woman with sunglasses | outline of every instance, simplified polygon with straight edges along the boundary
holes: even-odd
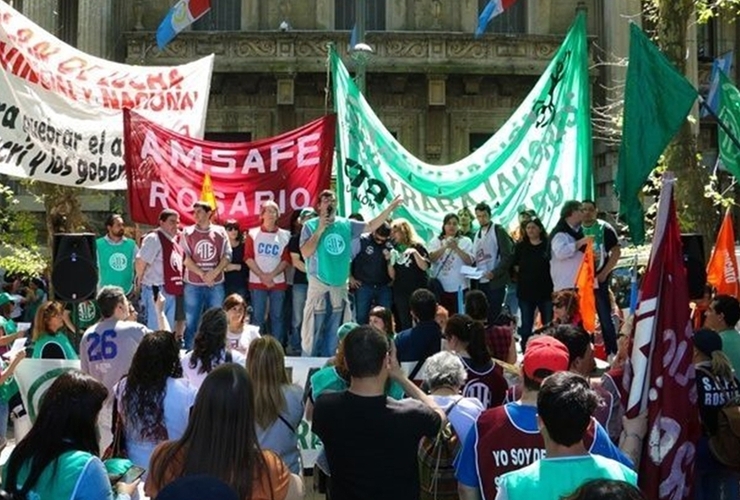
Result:
[[[224,226],[227,233],[232,251],[231,263],[225,268],[225,296],[227,297],[233,294],[239,294],[246,301],[249,297],[247,289],[248,275],[248,268],[244,260],[244,235],[240,228],[238,221],[234,219],[228,219]]]

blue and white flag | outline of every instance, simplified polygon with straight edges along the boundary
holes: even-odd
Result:
[[[729,76],[732,67],[734,55],[734,51],[729,51],[716,58],[713,62],[710,82],[710,86],[706,102],[713,113],[718,114],[719,112],[719,96],[720,70]],[[703,106],[701,109],[701,117],[709,116],[709,112]]]
[[[163,20],[157,30],[156,35],[157,44],[160,50],[161,50],[183,30],[207,13],[211,9],[210,0],[181,0],[172,7]]]
[[[481,12],[479,18],[478,26],[475,32],[475,38],[480,37],[486,30],[491,20],[506,10],[517,1],[515,0],[490,0]]]

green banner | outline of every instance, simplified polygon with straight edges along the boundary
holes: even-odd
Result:
[[[736,137],[740,137],[740,91],[733,84],[723,71],[719,71],[720,82],[719,89],[719,117],[728,127]],[[719,134],[718,138],[719,142],[719,146],[720,158],[725,168],[736,178],[740,179],[740,150],[725,132],[722,127],[718,127]]]
[[[533,89],[507,122],[481,147],[464,159],[449,165],[432,165],[415,158],[388,131],[359,91],[336,52],[332,49],[330,53],[335,108],[338,115],[337,147],[337,177],[341,214],[359,212],[367,218],[379,213],[395,195],[402,195],[406,204],[395,211],[395,215],[408,218],[426,241],[441,231],[443,215],[466,206],[472,209],[479,202],[485,201],[493,208],[493,220],[510,228],[516,223],[518,211],[533,207],[547,227],[552,227],[558,219],[561,206],[566,200],[591,198],[593,189],[591,162],[592,148],[588,64],[585,15],[579,14],[562,45]]]

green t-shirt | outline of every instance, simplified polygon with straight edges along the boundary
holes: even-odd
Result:
[[[49,465],[43,470],[36,483],[29,492],[28,497],[39,500],[73,500],[73,494],[78,486],[78,482],[89,461],[94,458],[92,454],[81,451],[68,451],[59,456],[54,463]],[[19,470],[16,484],[22,486],[29,473],[29,464],[25,463]],[[7,482],[7,467],[3,471],[3,484]]]
[[[326,366],[311,376],[311,387],[312,391],[311,395],[313,402],[320,395],[325,392],[336,392],[348,390],[349,384],[339,374],[334,366]],[[399,400],[403,399],[405,394],[403,389],[399,383],[394,380],[390,380],[386,385],[386,395],[394,399]]]
[[[4,335],[9,335],[13,334],[17,332],[17,324],[11,319],[0,316],[0,326],[4,331]]]
[[[351,252],[352,226],[350,219],[338,218],[327,227],[322,234],[316,247],[315,254],[310,258],[315,258],[317,265],[316,277],[322,282],[330,286],[345,286],[348,280],[352,256]],[[318,217],[305,222],[312,233],[316,231],[319,221]]]
[[[720,332],[719,334],[722,340],[722,350],[729,359],[736,374],[740,374],[740,332],[734,329],[730,329]]]
[[[97,238],[97,253],[99,269],[99,286],[105,286],[109,285],[121,287],[127,295],[133,288],[135,269],[134,265],[136,253],[136,246],[135,241],[125,238],[119,243],[113,243],[105,237]]]
[[[34,342],[32,359],[59,359],[76,360],[80,358],[66,334],[60,332],[54,335],[44,333],[39,339]],[[48,347],[56,351],[52,357],[43,351]]]
[[[637,482],[637,474],[632,470],[618,462],[598,455],[584,455],[572,457],[563,457],[538,460],[528,466],[518,470],[500,476],[499,492],[504,494],[503,498],[510,500],[558,500],[572,493],[583,484],[594,479],[610,479],[624,481],[636,486]]]

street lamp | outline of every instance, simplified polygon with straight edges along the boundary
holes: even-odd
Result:
[[[356,36],[356,43],[350,48],[351,56],[356,65],[356,84],[361,93],[365,94],[366,86],[366,66],[374,52],[371,46],[365,43],[366,13],[366,0],[356,0],[355,22]]]

